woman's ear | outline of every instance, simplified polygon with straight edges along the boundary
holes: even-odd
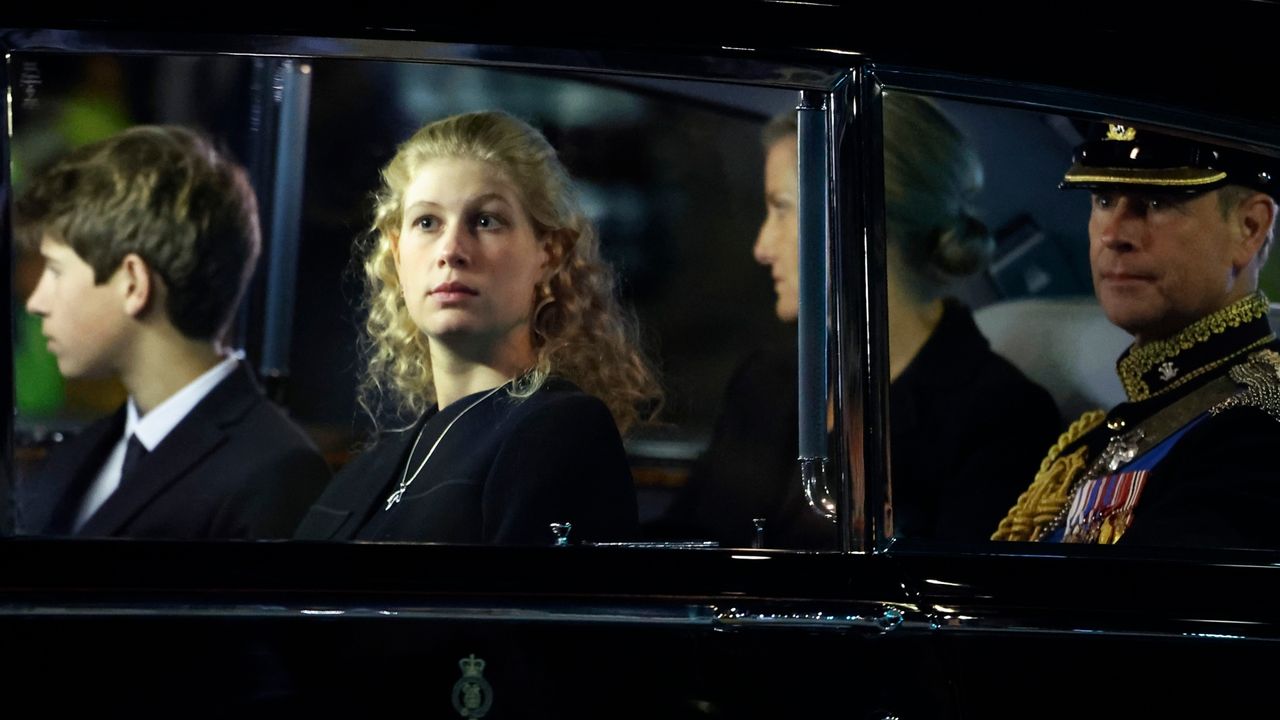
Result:
[[[126,314],[138,319],[153,302],[153,298],[157,291],[157,281],[145,259],[135,253],[129,253],[123,259],[117,271]]]
[[[567,254],[573,242],[570,232],[565,229],[558,229],[558,231],[549,231],[543,238],[543,250],[545,257],[543,264],[544,269],[550,270],[550,274],[554,274],[564,262],[564,258]]]
[[[547,231],[542,238],[541,245],[544,256],[544,260],[541,266],[544,271],[544,281],[549,279],[559,269],[565,254],[566,238],[566,231],[561,230]]]
[[[392,231],[387,233],[387,237],[394,266],[398,274],[400,270],[399,249],[399,244],[400,236],[398,231]]]

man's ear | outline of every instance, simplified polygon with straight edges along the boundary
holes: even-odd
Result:
[[[118,270],[120,289],[123,297],[125,312],[136,319],[140,317],[154,301],[155,296],[158,290],[157,281],[146,261],[137,253],[129,253],[124,257]]]
[[[1240,268],[1246,265],[1260,254],[1273,230],[1277,209],[1276,203],[1268,194],[1257,192],[1241,200],[1232,216],[1238,224],[1241,241],[1238,259]]]

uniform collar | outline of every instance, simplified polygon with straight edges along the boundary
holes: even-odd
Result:
[[[1139,347],[1132,346],[1117,360],[1117,372],[1130,402],[1146,400],[1177,388],[1223,365],[1232,359],[1276,339],[1268,322],[1269,302],[1261,292],[1257,292],[1197,321],[1170,338],[1147,343]]]

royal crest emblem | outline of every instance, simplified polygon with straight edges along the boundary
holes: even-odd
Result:
[[[473,654],[458,661],[463,676],[455,683],[452,693],[453,705],[456,711],[464,718],[483,718],[489,711],[492,705],[493,697],[492,687],[482,675],[486,662]]]
[[[1174,364],[1170,361],[1165,361],[1159,365],[1159,375],[1161,380],[1166,382],[1173,379],[1178,374],[1178,370]]]
[[[1107,140],[1122,141],[1133,141],[1136,137],[1136,128],[1120,124],[1110,124],[1108,130],[1106,137]]]

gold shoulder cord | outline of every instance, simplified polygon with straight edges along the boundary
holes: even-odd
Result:
[[[1050,449],[1030,487],[1020,495],[1015,505],[1001,522],[990,539],[1004,541],[1023,541],[1036,540],[1041,529],[1059,515],[1070,500],[1074,482],[1085,469],[1087,447],[1083,446],[1067,456],[1060,456],[1063,450],[1100,424],[1107,415],[1101,410],[1093,410],[1085,413],[1068,428]]]
[[[1138,454],[1158,443],[1206,409],[1214,415],[1236,407],[1256,407],[1280,422],[1280,353],[1262,349],[1229,370],[1228,376],[1207,385],[1153,416],[1144,423],[1147,432]],[[1073,423],[1050,450],[1033,482],[1001,522],[991,540],[1036,541],[1047,528],[1053,527],[1071,501],[1076,482],[1086,470],[1085,446],[1068,455],[1060,456],[1063,450],[1100,424],[1105,417],[1103,411],[1089,411]]]

